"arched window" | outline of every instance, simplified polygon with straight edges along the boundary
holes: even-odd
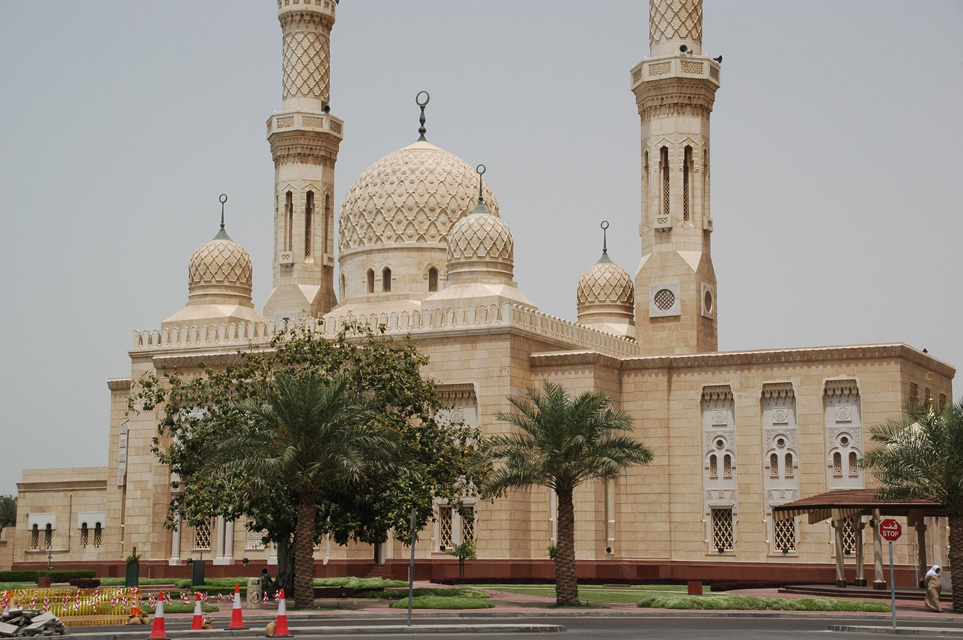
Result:
[[[100,522],[96,522],[94,530],[93,546],[98,549],[102,544],[102,526]]]
[[[661,211],[663,215],[670,215],[670,182],[669,159],[669,152],[667,147],[662,147],[660,151],[660,169],[662,190],[661,205]]]
[[[850,452],[848,457],[849,459],[849,477],[858,477],[859,473],[858,466],[858,457],[856,452]]]
[[[39,549],[39,527],[36,523],[32,526],[31,537],[31,549]]]
[[[778,466],[779,456],[775,453],[770,454],[770,478],[779,478]]]
[[[83,521],[81,528],[81,546],[85,548],[89,545],[89,531],[87,523]]]
[[[428,270],[428,288],[429,292],[434,292],[438,290],[438,268],[433,267]]]
[[[687,222],[690,221],[691,183],[692,169],[692,146],[686,146],[684,150],[683,175],[683,220]]]
[[[785,477],[790,478],[794,476],[793,457],[791,453],[786,453],[785,458]]]
[[[723,470],[723,478],[732,478],[732,458],[730,454],[726,454],[724,457]]]
[[[305,212],[305,249],[304,254],[306,258],[310,257],[312,250],[314,207],[314,195],[313,191],[308,191],[306,195]]]
[[[285,217],[286,222],[285,239],[285,251],[293,251],[293,195],[291,191],[286,192]]]
[[[345,297],[346,283],[346,277],[342,272],[340,279],[340,285],[339,289],[340,293],[339,297],[340,297],[342,301]]]
[[[324,212],[322,220],[323,232],[323,244],[321,248],[322,253],[328,253],[329,251],[328,247],[329,241],[329,229],[331,225],[329,221],[329,217],[331,210],[331,198],[330,194],[325,194],[324,201]]]
[[[45,528],[44,548],[48,549],[52,549],[52,526],[49,522]]]
[[[385,268],[382,273],[382,288],[383,292],[391,292],[391,272],[390,268]]]
[[[842,477],[843,474],[842,469],[842,456],[840,452],[835,452],[833,455],[833,473],[835,477]]]
[[[373,269],[369,269],[366,274],[367,280],[367,292],[370,294],[374,293],[374,273]]]
[[[718,478],[718,469],[717,456],[714,454],[710,455],[709,477],[715,479],[713,478]]]
[[[650,209],[649,202],[650,195],[648,191],[649,166],[649,152],[646,150],[644,154],[642,178],[642,193],[643,215],[646,215]]]
[[[703,219],[709,218],[710,208],[709,204],[710,196],[709,173],[709,167],[708,150],[704,149],[703,157],[702,176],[702,192],[703,204],[702,215]]]

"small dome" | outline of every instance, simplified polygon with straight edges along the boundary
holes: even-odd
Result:
[[[474,211],[457,222],[452,229],[448,241],[448,280],[453,284],[464,281],[485,282],[511,284],[513,276],[513,254],[514,244],[511,232],[507,224],[498,217],[491,215],[483,202],[479,201]]]
[[[634,303],[634,288],[632,280],[627,271],[609,260],[607,255],[603,254],[603,258],[597,263],[585,271],[578,284],[577,291],[577,304],[580,315],[587,307],[600,306],[608,306],[625,307],[632,310]]]
[[[478,177],[474,169],[458,157],[425,141],[419,141],[384,157],[367,169],[350,188],[345,198],[339,222],[339,250],[341,254],[386,245],[426,244],[444,246],[455,223],[469,212],[477,196]],[[485,201],[491,204],[491,213],[497,217],[499,211],[493,194],[486,184],[483,188]]]
[[[189,278],[190,304],[244,304],[251,307],[252,285],[252,261],[247,251],[229,238],[222,228],[221,232],[211,241],[198,248],[193,255],[189,264]]]

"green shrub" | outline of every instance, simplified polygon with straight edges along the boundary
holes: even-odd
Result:
[[[387,580],[380,578],[335,577],[337,578],[315,578],[312,584],[316,587],[344,587],[353,589],[356,591],[362,591],[379,590],[387,588],[408,586],[407,582],[395,580]]]
[[[432,595],[423,595],[412,598],[412,608],[417,609],[471,609],[494,608],[495,605],[487,600],[477,597],[465,597],[459,596],[451,597],[447,597]],[[405,598],[397,600],[389,605],[392,608],[404,609],[408,607],[407,593]]]
[[[486,599],[490,598],[489,594],[483,591],[465,588],[418,588],[413,591],[414,597],[458,597],[463,598]],[[404,589],[385,590],[381,596],[374,596],[386,599],[407,599],[408,595],[408,590]]]
[[[63,583],[75,578],[95,578],[95,570],[31,570],[29,571],[0,571],[0,582],[36,582],[38,577],[50,577],[53,583]]]
[[[194,609],[194,604],[186,605],[182,602],[177,601],[169,603],[165,603],[164,608],[165,614],[172,613],[193,613]],[[217,612],[221,609],[216,605],[202,603],[202,611],[206,613]],[[155,613],[155,607],[145,602],[139,606],[143,612],[150,614]]]

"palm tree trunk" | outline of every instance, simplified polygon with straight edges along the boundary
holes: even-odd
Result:
[[[298,608],[307,608],[313,606],[314,602],[313,584],[314,570],[313,544],[316,509],[316,494],[308,489],[300,492],[300,503],[295,538],[295,553],[294,600]]]
[[[958,612],[963,612],[963,515],[957,514],[948,516],[949,528],[949,556],[952,579],[952,595],[953,611]]]
[[[556,580],[556,606],[578,606],[579,604],[575,557],[574,526],[574,508],[572,490],[556,490],[557,498],[557,512],[558,522],[557,531]]]

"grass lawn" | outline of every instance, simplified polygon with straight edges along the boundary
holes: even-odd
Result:
[[[890,605],[881,602],[850,600],[817,597],[794,599],[770,597],[738,596],[722,594],[714,595],[691,596],[683,594],[664,594],[662,595],[645,595],[638,602],[638,606],[642,608],[721,610],[823,611],[891,612]]]
[[[494,604],[480,597],[451,596],[431,595],[420,595],[414,597],[412,601],[412,609],[471,609],[494,608]],[[391,608],[406,609],[408,606],[407,593],[404,598],[397,600],[390,605]]]
[[[686,585],[631,585],[619,586],[585,585],[579,587],[579,600],[595,603],[637,603],[643,596],[669,592],[686,593]],[[554,585],[476,585],[475,588],[489,588],[495,590],[525,595],[534,595],[554,599],[556,595]]]

